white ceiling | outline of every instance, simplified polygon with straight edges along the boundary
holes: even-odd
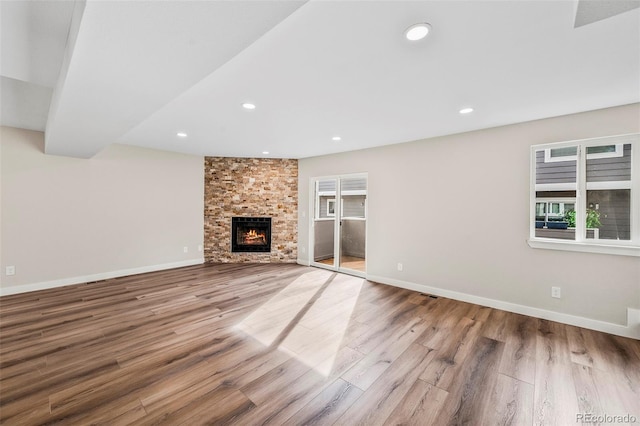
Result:
[[[2,124],[46,131],[46,153],[88,158],[113,142],[202,155],[299,158],[397,143],[636,102],[640,102],[640,1],[502,1],[156,1],[0,2],[2,17]],[[422,42],[408,42],[402,32],[416,22],[430,22],[433,32]],[[476,111],[462,116],[457,110],[470,105]],[[241,108],[244,101],[258,105],[252,112]],[[175,136],[179,130],[188,133],[187,139]],[[342,141],[331,141],[338,134]],[[618,3],[604,8],[603,3]]]

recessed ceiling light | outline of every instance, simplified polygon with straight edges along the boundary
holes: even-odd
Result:
[[[339,136],[336,136],[332,137],[332,140],[335,141],[340,141],[341,139],[341,137]]]
[[[187,133],[183,132],[178,132],[176,135],[181,138],[186,138],[188,136]]]
[[[431,26],[427,23],[418,23],[409,27],[405,32],[405,36],[408,40],[413,41],[417,41],[422,39],[426,37],[431,30]]]
[[[269,153],[269,151],[263,151],[262,154],[264,155],[268,155]]]
[[[460,114],[468,114],[474,111],[474,109],[469,107],[461,109],[459,111]]]
[[[244,109],[252,110],[256,108],[255,104],[249,103],[243,103],[242,105]]]

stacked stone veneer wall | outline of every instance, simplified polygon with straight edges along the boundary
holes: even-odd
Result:
[[[297,217],[298,187],[298,161],[290,159],[270,159],[205,157],[205,172],[204,253],[206,262],[244,263],[253,262],[267,263],[276,262],[297,262]],[[272,244],[270,253],[231,253],[231,220],[233,216],[249,216],[272,217]]]

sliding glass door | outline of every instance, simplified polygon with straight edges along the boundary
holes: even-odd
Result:
[[[366,275],[366,229],[367,207],[367,175],[358,174],[316,179],[312,180],[312,197],[314,205],[314,215],[311,226],[312,244],[312,265],[361,276]]]
[[[337,179],[321,179],[314,182],[314,216],[312,224],[313,245],[312,253],[312,261],[318,266],[336,266],[335,246],[336,200]]]

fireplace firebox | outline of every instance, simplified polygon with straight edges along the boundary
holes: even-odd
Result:
[[[271,252],[271,217],[232,217],[232,225],[231,246],[232,252]]]

